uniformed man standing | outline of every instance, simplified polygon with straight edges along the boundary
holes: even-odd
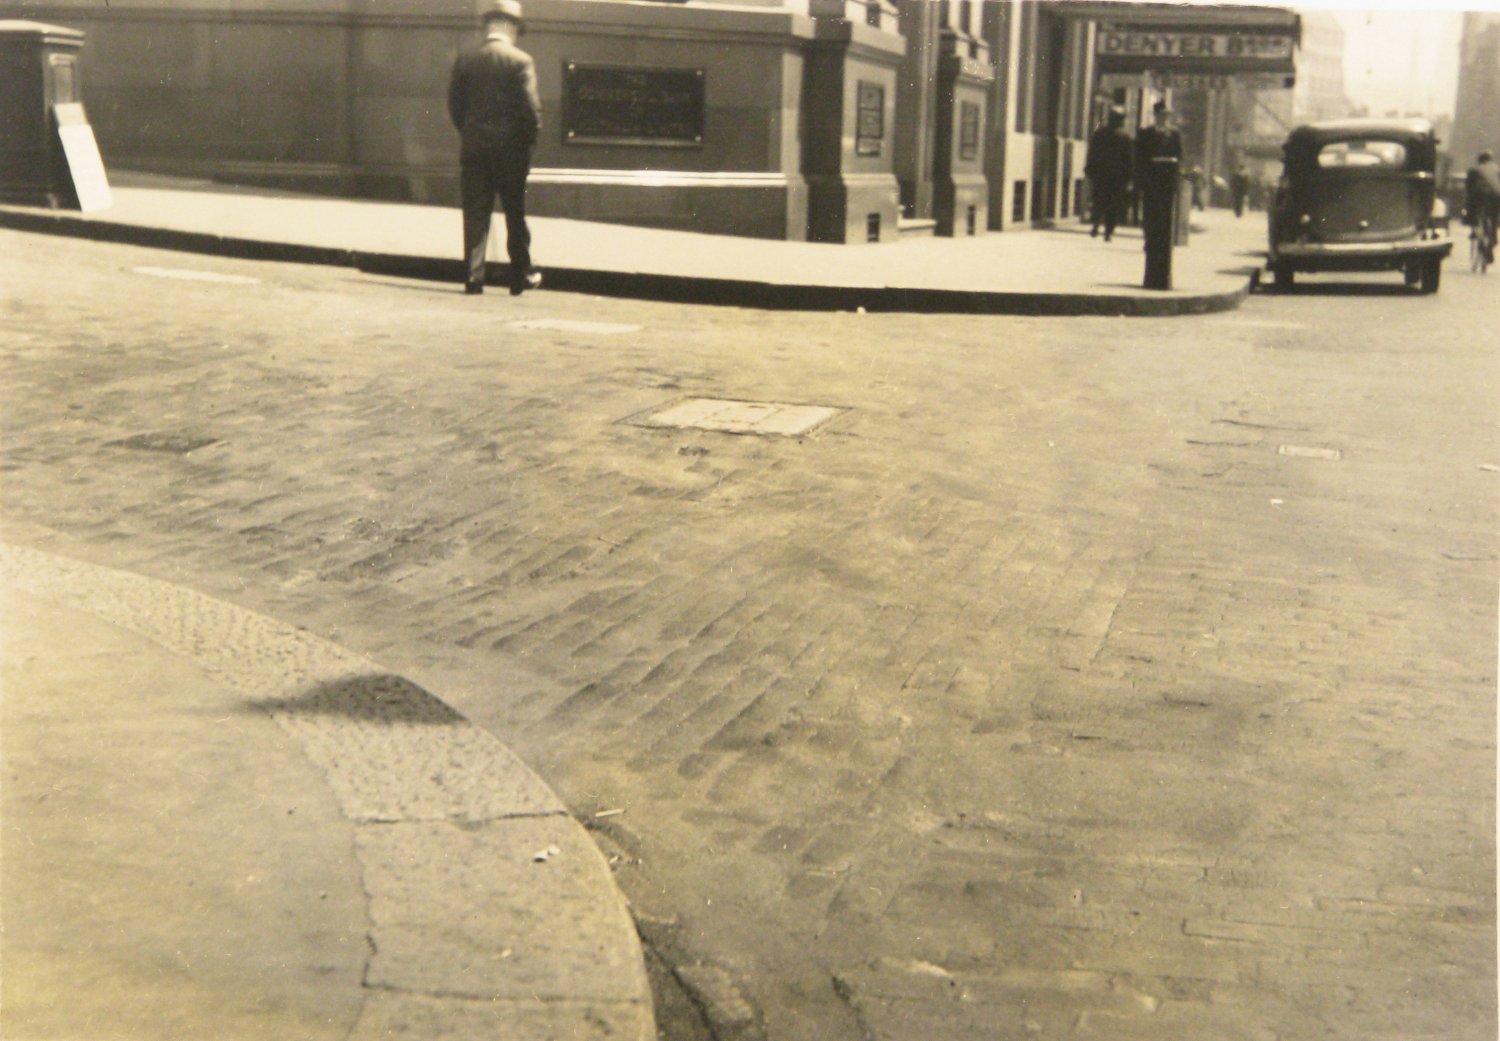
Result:
[[[525,216],[525,190],[541,120],[541,108],[533,59],[515,43],[524,28],[521,4],[515,0],[495,0],[481,16],[486,36],[480,48],[461,54],[452,68],[448,99],[449,113],[461,136],[460,181],[466,267],[466,293],[483,293],[488,236],[497,195],[505,216],[510,267],[510,291],[513,296],[541,285],[541,275],[532,267],[529,230]]]
[[[1136,135],[1135,158],[1135,182],[1141,193],[1142,219],[1146,258],[1144,287],[1150,289],[1171,289],[1171,261],[1174,233],[1174,213],[1177,200],[1182,147],[1179,133],[1170,126],[1171,112],[1166,103],[1159,100],[1153,108],[1154,126],[1143,129]]]

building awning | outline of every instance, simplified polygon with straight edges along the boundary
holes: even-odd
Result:
[[[1107,24],[1116,23],[1136,25],[1151,28],[1167,25],[1188,25],[1207,28],[1214,27],[1281,29],[1291,33],[1295,42],[1300,43],[1301,17],[1291,8],[1237,4],[1164,4],[1127,2],[1123,0],[1049,0],[1042,5],[1050,13],[1070,18]]]
[[[1295,74],[1295,50],[1300,42],[1301,17],[1289,8],[1233,4],[1168,4],[1070,0],[1045,4],[1048,11],[1068,18],[1096,22],[1095,51],[1098,72],[1115,75],[1140,73],[1221,78],[1247,74]]]

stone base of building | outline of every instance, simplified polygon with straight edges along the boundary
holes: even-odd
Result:
[[[899,185],[891,173],[808,176],[808,211],[811,217],[806,236],[809,241],[835,243],[894,242],[899,237]]]
[[[989,230],[989,182],[982,174],[958,176],[936,183],[934,194],[934,216],[937,222],[936,233],[944,236],[963,237],[984,234]]]
[[[534,169],[528,188],[528,207],[540,215],[717,234],[800,241],[808,237],[809,188],[799,175],[776,173],[705,173],[632,171],[569,170]]]

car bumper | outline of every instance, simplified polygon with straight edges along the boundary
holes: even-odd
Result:
[[[1449,255],[1453,247],[1452,238],[1444,237],[1439,239],[1402,241],[1385,243],[1287,243],[1277,245],[1272,252],[1273,261],[1285,262],[1300,270],[1352,270],[1400,268],[1408,262],[1441,259]]]

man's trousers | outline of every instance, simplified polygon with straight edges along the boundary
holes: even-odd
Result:
[[[529,149],[520,148],[499,153],[464,155],[461,159],[460,182],[467,278],[470,283],[482,283],[485,277],[486,249],[495,203],[497,196],[505,215],[511,286],[522,284],[532,269],[529,229],[525,218],[525,193],[531,158]]]
[[[1092,224],[1095,230],[1102,224],[1105,230],[1106,238],[1112,236],[1117,226],[1124,221],[1127,199],[1126,182],[1100,179],[1091,182],[1092,195]]]

